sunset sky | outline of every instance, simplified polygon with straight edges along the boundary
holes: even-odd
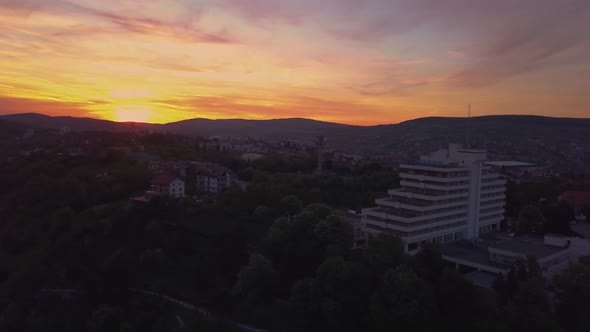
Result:
[[[532,114],[569,117],[590,117],[590,0],[185,0],[0,0],[0,114],[35,112],[53,115],[83,116],[120,121],[168,122],[196,117],[261,119],[299,117],[361,125],[393,123],[424,116],[465,116],[470,102],[473,115],[504,114]]]

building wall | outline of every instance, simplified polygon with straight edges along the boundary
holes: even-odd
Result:
[[[196,177],[197,191],[212,193],[216,194],[221,192],[231,186],[232,180],[231,175],[227,174],[222,176],[217,177],[215,176],[199,175]]]
[[[169,185],[168,192],[168,194],[172,197],[177,198],[181,198],[185,196],[185,187],[184,182],[178,179],[177,179]]]
[[[487,151],[476,149],[466,149],[459,145],[450,145],[448,150],[442,150],[421,158],[421,162],[400,165],[400,183],[403,188],[389,191],[390,197],[375,200],[378,207],[363,210],[363,223],[367,234],[377,234],[384,231],[400,236],[408,251],[417,250],[422,242],[444,243],[456,241],[462,238],[476,239],[480,233],[499,229],[499,223],[503,219],[505,182],[498,174],[491,172],[491,168],[482,164],[487,158]]]

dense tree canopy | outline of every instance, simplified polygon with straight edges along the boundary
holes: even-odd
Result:
[[[445,263],[436,245],[426,245],[414,256],[405,255],[400,239],[387,234],[371,237],[365,247],[353,248],[353,229],[344,211],[365,207],[398,183],[396,173],[377,164],[316,175],[311,173],[316,164],[312,157],[291,163],[288,157],[276,156],[247,164],[234,154],[197,149],[192,138],[169,135],[151,135],[76,133],[69,136],[53,136],[35,143],[45,150],[0,163],[0,331],[20,332],[163,331],[239,331],[238,322],[279,331],[534,331],[586,331],[589,323],[585,308],[590,298],[590,272],[585,259],[556,277],[551,289],[546,289],[541,278],[542,271],[534,257],[516,260],[510,274],[498,278],[493,289],[478,288]],[[146,166],[124,156],[141,147],[164,158],[217,161],[244,175],[248,186],[233,188],[207,201],[161,199],[145,205],[131,204],[129,198],[145,190],[152,175]],[[555,202],[539,203],[537,196],[554,195],[554,187],[529,188],[514,184],[509,191],[511,215],[518,218],[521,232],[569,232],[569,224],[560,221],[571,216],[571,208]],[[67,149],[87,142],[92,153],[82,156],[69,156]]]

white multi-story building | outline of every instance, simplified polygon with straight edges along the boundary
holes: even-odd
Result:
[[[194,162],[191,166],[187,173],[187,175],[194,184],[197,191],[208,193],[217,194],[231,187],[233,182],[233,177],[230,170],[220,165],[212,163],[200,163]]]
[[[399,171],[401,188],[389,190],[389,197],[376,199],[378,207],[363,209],[363,224],[365,235],[370,236],[383,232],[387,232],[400,237],[407,252],[416,252],[424,242],[445,243],[465,239],[473,239],[484,233],[498,230],[501,222],[504,218],[506,182],[499,174],[492,172],[491,167],[486,165],[487,150],[468,148],[458,144],[450,144],[448,150],[444,149],[423,157],[417,162],[400,164]]]

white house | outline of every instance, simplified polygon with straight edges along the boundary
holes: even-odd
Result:
[[[168,175],[159,175],[153,179],[151,183],[152,191],[161,194],[168,195],[175,198],[181,198],[185,196],[185,184],[183,181],[176,177]]]

